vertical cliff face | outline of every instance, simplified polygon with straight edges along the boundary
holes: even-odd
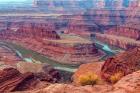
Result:
[[[93,57],[97,57],[96,60],[96,61],[101,57],[98,55],[102,55],[102,54],[98,52],[98,50],[93,42],[91,42],[76,35],[73,36],[69,35],[62,34],[60,37],[55,30],[57,30],[56,29],[53,23],[44,23],[30,22],[26,21],[28,22],[9,22],[5,24],[5,22],[2,23],[6,26],[3,26],[1,22],[1,26],[6,27],[0,32],[0,36],[1,40],[7,40],[11,42],[13,41],[27,48],[47,56],[52,59],[63,63],[72,64],[77,64],[89,62],[93,61]],[[83,28],[79,27],[82,25],[78,26],[80,29],[84,29],[84,24],[82,24],[83,26]],[[84,33],[84,30],[83,31]]]
[[[60,39],[60,38],[56,32],[55,33],[55,28],[53,24],[51,23],[40,23],[24,22],[7,22],[5,25],[4,21],[2,26],[2,22],[1,25],[4,29],[2,29],[1,34],[1,36],[4,36],[4,38],[8,38],[8,37],[10,38],[9,36],[11,36],[11,38],[15,38],[17,37],[20,38],[18,37],[22,38],[26,37],[27,38],[31,37],[38,38],[47,38],[56,39]]]
[[[94,24],[91,24],[84,21],[84,19],[85,21],[84,16],[73,16],[73,17],[69,19],[68,26],[66,29],[66,33],[74,33],[78,35],[85,36],[87,35],[88,36],[91,34],[89,33],[91,28],[92,29],[94,26]]]
[[[104,32],[109,34],[111,29],[114,30],[114,34],[116,30],[118,31],[118,34],[116,34],[117,36],[120,32],[120,36],[121,34],[125,34],[124,36],[132,38],[136,38],[134,39],[138,38],[138,31],[135,30],[138,30],[139,18],[140,15],[139,10],[140,12],[139,7],[137,7],[133,9],[129,8],[117,9],[91,9],[87,11],[82,14],[76,15],[64,15],[60,17],[58,17],[62,19],[67,21],[67,24],[65,32],[68,33],[73,33],[81,35],[86,35],[90,36],[90,33],[95,32]],[[135,27],[134,28],[130,26],[131,24]],[[126,31],[128,32],[127,36],[126,34]],[[133,23],[134,23],[136,24],[133,25]],[[131,34],[131,35],[129,34],[130,32]],[[129,12],[132,11],[134,12]],[[133,31],[134,30],[136,31]],[[135,36],[136,34],[136,37]]]
[[[140,32],[139,23],[137,22],[138,20],[136,22],[136,24],[130,24],[130,23],[120,26],[114,26],[106,30],[105,30],[103,34],[96,34],[96,38],[101,41],[106,43],[110,45],[116,46],[124,49],[127,49],[135,47],[140,46]]]
[[[118,36],[122,36],[135,39],[135,40],[139,40],[140,38],[140,34],[139,27],[136,28],[134,27],[122,26],[118,27],[120,26],[116,27],[118,26],[114,27],[106,31],[105,30],[105,34],[114,35]]]

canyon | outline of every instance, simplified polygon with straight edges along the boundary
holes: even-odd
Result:
[[[110,29],[105,31],[104,34],[96,33],[96,38],[99,40],[109,44],[109,45],[113,45],[124,49],[130,49],[134,47],[136,47],[140,45],[139,42],[140,44],[139,37],[139,31],[140,31],[139,27],[139,23],[135,25],[123,26],[118,27],[120,26],[118,26],[111,28]]]
[[[139,46],[139,13],[138,13],[134,16],[130,13],[128,12],[132,10],[128,8],[123,10],[119,9],[115,10],[107,9],[101,9],[103,10],[97,9],[89,10],[83,14],[75,15],[53,15],[48,16],[45,18],[46,15],[40,16],[39,14],[38,16],[34,15],[30,16],[27,18],[21,15],[20,16],[14,15],[10,17],[2,15],[1,24],[1,29],[0,36],[1,40],[4,40],[22,45],[28,49],[30,49],[47,56],[52,59],[63,63],[78,64],[90,62],[94,61],[98,61],[100,59],[105,55],[104,51],[102,51],[96,47],[96,43],[91,37],[95,37],[97,40],[112,46],[118,47],[123,49],[127,49]],[[128,24],[128,20],[134,20],[136,24]],[[138,7],[137,9],[136,7],[137,12],[139,11]],[[8,18],[10,20],[5,20]]]
[[[62,0],[59,1],[55,0],[36,0],[32,1],[30,0],[23,3],[25,4],[15,3],[9,3],[9,5],[0,5],[0,93],[69,93],[140,93],[140,64],[139,60],[140,56],[140,4],[139,0],[93,0],[80,0],[76,1],[72,0],[68,1]]]
[[[62,78],[60,75],[59,71],[58,71],[54,69],[50,66],[45,64],[29,63],[23,62],[17,63],[17,65],[13,68],[14,67],[6,68],[0,70],[0,76],[1,74],[0,81],[0,92],[4,92],[23,93],[46,93],[44,92],[52,93],[50,92],[55,93],[57,92],[62,93],[66,92],[67,93],[77,92],[78,93],[94,93],[92,92],[99,93],[139,93],[140,86],[139,85],[139,79],[140,77],[139,72],[140,74],[139,67],[139,51],[140,51],[139,47],[132,49],[117,55],[112,58],[108,58],[105,62],[100,62],[94,63],[96,62],[81,65],[78,69],[73,75],[72,78],[72,82],[74,83],[60,83]],[[81,75],[85,75],[90,72],[95,73],[96,73],[100,79],[100,83],[99,81],[96,85],[84,85],[86,86],[77,85],[77,81],[78,79]],[[123,71],[123,76],[116,81],[118,82],[112,83],[110,82],[108,76],[111,76],[120,71]]]
[[[89,62],[93,60],[93,57],[98,57],[97,59],[98,61],[99,56],[103,54],[99,53],[93,42],[90,41],[77,36],[69,35],[59,35],[55,30],[55,25],[54,27],[53,23],[39,23],[21,22],[12,22],[2,23],[1,21],[2,26],[6,29],[2,29],[2,30],[0,33],[0,38],[5,41],[12,42],[19,44],[29,49],[36,51],[49,57],[60,62],[74,64],[79,64],[85,62]],[[79,58],[82,57],[83,59]]]

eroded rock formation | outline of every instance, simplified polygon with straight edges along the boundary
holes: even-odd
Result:
[[[0,71],[0,92],[4,93],[5,92],[9,92],[13,91],[16,93],[58,93],[69,93],[73,92],[80,93],[125,93],[139,93],[140,91],[140,87],[139,82],[140,84],[139,77],[140,79],[139,62],[140,52],[140,48],[135,48],[120,54],[111,58],[107,58],[109,59],[104,62],[106,63],[90,63],[81,65],[80,67],[72,77],[76,84],[76,82],[77,78],[81,75],[85,75],[86,73],[91,72],[95,73],[100,76],[101,73],[102,78],[108,81],[110,77],[111,76],[121,71],[123,74],[122,78],[116,83],[115,84],[111,84],[104,82],[98,84],[93,86],[92,85],[78,86],[72,83],[64,84],[60,83],[56,84],[52,84],[48,83],[49,82],[53,83],[56,82],[55,80],[58,74],[57,71],[56,71],[49,66],[43,66],[43,64],[40,64],[41,65],[37,66],[39,64],[33,64],[31,65],[36,67],[36,69],[38,70],[34,71],[35,68],[30,68],[31,64],[32,63],[24,63],[19,65],[23,66],[24,64],[24,67],[27,66],[25,70],[26,71],[21,71],[24,73],[21,73],[17,70],[12,68],[8,68]],[[36,72],[40,72],[41,73],[36,73]],[[21,69],[24,70],[23,68]],[[39,69],[42,68],[41,70]],[[35,73],[30,73],[33,72]],[[43,83],[46,82],[47,82],[47,83]]]
[[[132,49],[126,52],[119,54],[118,55],[111,58],[108,58],[105,62],[101,70],[101,72],[102,78],[107,80],[108,81],[110,80],[111,76],[115,75],[116,73],[120,73],[124,75],[122,76],[124,76],[131,73],[136,71],[139,70],[139,66],[140,62],[139,63],[140,52],[140,48],[135,48],[133,49]]]
[[[140,71],[137,71],[122,78],[119,82],[112,86],[110,85],[101,85],[89,86],[91,85],[85,86],[77,86],[70,84],[52,84],[49,86],[42,89],[30,91],[20,92],[22,91],[18,92],[14,92],[17,93],[65,93],[63,92],[68,93],[73,93],[71,92],[78,93],[138,93],[140,92],[139,79],[140,78],[139,73]]]
[[[115,35],[106,34],[102,34],[96,33],[96,39],[100,41],[108,44],[114,46],[127,50],[127,49],[131,49],[135,47],[139,47],[140,45],[140,41],[138,40],[126,37]]]
[[[31,73],[27,73],[22,75],[20,72],[15,69],[11,68],[7,68],[9,69],[3,69],[5,70],[1,71],[1,82],[0,82],[1,84],[0,88],[0,92],[4,93],[5,92],[9,92],[15,90],[18,84],[19,84],[24,80],[28,79],[28,78],[32,77],[32,74]]]
[[[125,49],[127,49],[135,47],[140,46],[140,42],[139,37],[140,39],[140,35],[139,30],[140,32],[139,24],[140,24],[138,20],[140,20],[135,16],[140,16],[139,12],[138,11],[140,10],[133,10],[137,12],[136,13],[132,14],[127,11],[126,15],[124,17],[125,22],[121,23],[123,24],[119,23],[114,22],[116,21],[112,22],[114,23],[114,25],[107,28],[104,28],[104,30],[102,34],[96,34],[96,38],[99,40],[108,44],[111,45]],[[115,16],[119,17],[118,15]],[[121,16],[123,16],[122,14]],[[113,19],[115,19],[114,17]],[[128,17],[129,16],[131,17]]]
[[[60,39],[59,35],[55,32],[55,28],[53,24],[54,23],[44,23],[28,22],[8,22],[4,23],[6,22],[2,22],[0,23],[5,25],[3,26],[2,24],[3,29],[4,28],[6,29],[4,30],[0,33],[1,34],[1,38],[6,39],[13,39],[28,38],[30,37],[35,38],[43,38],[56,39]]]
[[[0,71],[0,92],[2,93],[16,91],[23,91],[32,89],[37,88],[38,84],[40,84],[42,82],[47,82],[43,84],[49,84],[50,82],[53,83],[58,82],[59,79],[60,81],[60,76],[58,72],[56,70],[52,70],[48,72],[44,73],[45,72],[35,73],[30,72],[22,73],[21,73],[17,70],[13,68],[7,68],[5,69]]]
[[[124,26],[118,26],[114,27],[106,31],[105,30],[105,34],[113,35],[118,36],[122,36],[130,38],[137,40],[139,40],[140,36],[140,31],[138,30],[140,30],[139,26],[135,27],[137,26],[133,27],[132,25],[132,27]]]
[[[98,50],[93,42],[89,42],[89,40],[87,44],[87,40],[83,39],[78,36],[74,36],[66,35],[65,37],[61,36],[59,36],[55,30],[55,27],[53,23],[47,23],[21,22],[8,22],[5,24],[6,23],[2,23],[5,25],[6,29],[1,31],[0,34],[1,41],[2,40],[11,41],[21,45],[27,48],[40,53],[46,55],[52,59],[60,62],[72,64],[77,64],[81,63],[88,62],[92,61],[92,57],[98,56],[99,59],[99,57]],[[82,60],[81,58],[82,55]],[[83,42],[84,41],[86,42]]]

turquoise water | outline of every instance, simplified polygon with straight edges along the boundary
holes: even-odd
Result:
[[[114,52],[113,49],[112,51],[108,45],[104,45],[103,48],[103,50],[107,51]]]
[[[76,69],[77,69],[79,65],[65,64],[60,63],[51,59],[50,59],[46,56],[31,50],[25,48],[19,45],[7,42],[2,42],[4,41],[0,42],[0,44],[3,44],[13,49],[17,54],[20,58],[26,62],[33,62],[46,63],[51,65],[55,68],[59,70],[67,71],[72,72],[76,71]],[[101,50],[104,51],[105,55],[100,59],[103,60],[107,58],[107,57],[115,55],[115,52],[106,44],[102,43],[98,41],[96,41],[96,47]],[[31,56],[28,56],[29,55]]]
[[[73,72],[77,69],[79,65],[67,64],[63,64],[48,58],[47,56],[43,55],[31,50],[27,49],[23,47],[22,46],[7,42],[0,42],[1,45],[3,45],[7,46],[17,53],[17,55],[25,61],[28,62],[38,62],[50,64],[50,65],[59,70],[68,71],[69,72]],[[30,55],[30,57],[26,57],[29,55]]]

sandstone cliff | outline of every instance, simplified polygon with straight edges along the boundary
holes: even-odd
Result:
[[[42,72],[34,73],[31,72],[21,73],[16,69],[12,68],[6,68],[0,71],[0,93],[6,93],[4,92],[8,93],[6,92],[18,91],[33,90],[35,88],[40,88],[44,86],[45,84],[46,86],[50,83],[54,83],[58,82],[61,78],[60,79],[60,75],[56,70],[55,71],[52,67],[49,72],[49,70],[46,70],[46,72]],[[48,67],[44,68],[46,69],[50,68]]]
[[[140,76],[139,75],[140,71],[136,71],[138,72],[135,72],[124,77],[117,83],[113,85],[101,85],[89,86],[91,85],[85,86],[77,86],[70,84],[51,84],[50,86],[40,89],[31,91],[19,92],[14,92],[17,93],[65,93],[63,92],[68,93],[139,93],[140,91],[139,80]]]
[[[0,23],[4,25],[0,25],[6,29],[2,30],[0,34],[1,34],[1,38],[4,38],[9,39],[7,38],[11,39],[9,38],[13,39],[26,38],[30,37],[35,38],[47,38],[56,39],[60,39],[60,38],[55,31],[55,28],[53,24],[51,23],[45,23],[29,22],[6,22],[6,25],[5,22],[2,22]]]
[[[59,83],[51,84],[47,82],[50,82],[55,83],[51,80],[53,79],[56,82],[54,78],[58,75],[56,70],[51,70],[53,69],[47,66],[44,70],[39,68],[44,68],[42,64],[39,65],[35,64],[27,63],[19,64],[19,65],[24,67],[22,68],[19,67],[20,71],[24,72],[25,73],[21,73],[17,70],[12,68],[8,68],[0,71],[0,76],[1,74],[0,81],[0,90],[3,92],[7,92],[14,91],[14,93],[65,93],[94,93],[138,93],[140,92],[140,88],[139,83],[140,83],[139,79],[140,77],[139,72],[140,74],[139,65],[140,48],[136,48],[120,54],[111,58],[107,58],[109,59],[104,62],[106,63],[90,63],[82,65],[80,67],[72,77],[75,83],[69,83],[65,84],[63,83]],[[76,84],[77,78],[81,75],[86,75],[86,73],[91,72],[95,73],[100,76],[101,75],[104,81],[104,78],[107,82],[109,78],[109,77],[120,71],[124,74],[123,75],[117,83],[113,84],[107,83],[105,82],[99,83],[93,86],[94,85],[90,85],[80,86]],[[36,82],[36,78],[40,80],[39,81],[37,80]],[[38,71],[42,73],[37,73]],[[47,73],[46,75],[44,72],[44,71]],[[41,81],[43,83],[38,83]],[[29,67],[31,66],[32,68]],[[52,78],[49,77],[51,76]],[[8,88],[7,86],[8,84]]]
[[[107,45],[112,45],[123,49],[127,49],[125,50],[129,49],[140,46],[140,41],[138,40],[133,39],[126,37],[115,35],[105,34],[101,34],[97,33],[96,35],[96,39],[100,41],[109,44]]]
[[[135,48],[133,49],[132,49],[126,52],[119,54],[118,55],[111,58],[109,58],[107,59],[102,67],[101,72],[102,78],[108,81],[110,81],[111,77],[117,73],[121,73],[122,75],[121,77],[126,75],[131,74],[131,73],[136,71],[139,70],[139,66],[140,62],[139,61],[140,54],[140,50],[139,48]]]
[[[140,36],[140,33],[138,25],[137,27],[135,26],[136,27],[131,26],[133,27],[124,26],[120,26],[116,27],[118,26],[108,29],[110,30],[105,31],[105,35],[106,34],[118,36],[122,36],[130,38],[137,40],[139,40]]]
[[[98,53],[98,49],[96,48],[94,43],[79,37],[80,36],[63,35],[66,37],[61,36],[55,31],[55,27],[53,23],[48,23],[30,22],[26,21],[24,22],[7,22],[6,25],[3,21],[1,24],[1,26],[5,25],[6,29],[1,31],[0,34],[0,36],[1,40],[5,40],[9,42],[16,42],[16,44],[18,44],[22,45],[22,46],[47,56],[54,60],[56,60],[63,63],[74,64],[78,64],[88,62],[90,62],[94,59],[91,57],[97,57],[96,62],[99,58],[100,53]]]

